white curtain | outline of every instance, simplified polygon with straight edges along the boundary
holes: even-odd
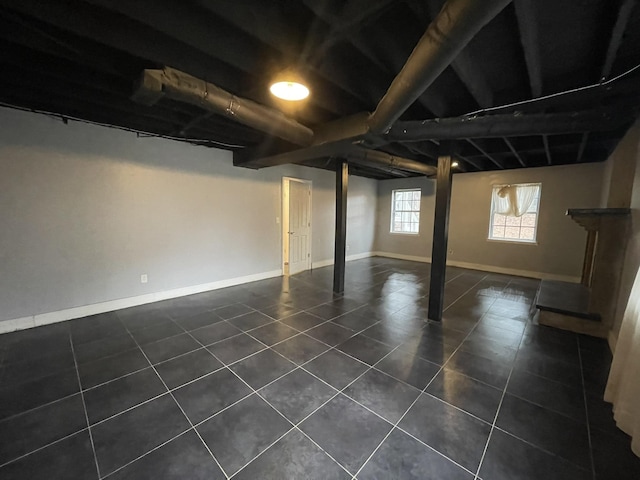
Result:
[[[626,309],[618,339],[605,393],[605,401],[613,403],[614,418],[618,427],[632,437],[632,451],[640,457],[640,268],[635,279]]]
[[[519,217],[525,214],[531,206],[535,199],[539,186],[537,185],[507,185],[498,188],[494,188],[493,193],[494,211],[502,215]]]

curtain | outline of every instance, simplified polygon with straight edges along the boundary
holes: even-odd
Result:
[[[537,185],[506,185],[506,186],[494,188],[493,192],[494,212],[502,215],[519,217],[525,214],[531,206],[535,199],[539,186]]]
[[[632,451],[640,457],[640,268],[635,279],[623,319],[605,393],[605,401],[613,403],[614,418],[618,427],[632,437]]]

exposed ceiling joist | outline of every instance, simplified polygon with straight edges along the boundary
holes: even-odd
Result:
[[[518,161],[522,167],[526,167],[527,166],[524,160],[520,154],[515,148],[511,141],[507,137],[503,137],[503,139],[506,144]]]
[[[539,42],[535,9],[534,4],[534,0],[514,0],[514,4],[520,33],[520,38],[524,53],[528,73],[531,92],[534,98],[542,95],[542,77],[541,56],[539,50]]]
[[[582,160],[587,143],[589,135],[589,131],[582,134],[582,135],[577,154],[576,159],[576,163],[580,163]]]
[[[548,165],[552,165],[553,164],[550,150],[549,145],[548,135],[542,135],[542,139],[544,147],[544,149],[547,160]]]
[[[486,151],[479,143],[477,140],[475,141],[467,137],[466,141],[468,142],[475,148],[480,152],[495,165],[500,169],[504,169],[505,167],[504,163],[497,159]]]
[[[631,12],[637,3],[637,0],[622,0],[616,18],[606,52],[600,76],[601,81],[606,80],[610,74],[619,48],[622,42],[623,36],[626,29],[628,21],[631,16]]]

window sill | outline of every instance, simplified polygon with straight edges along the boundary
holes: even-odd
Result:
[[[502,243],[516,245],[522,245],[537,246],[539,242],[535,241],[524,241],[510,240],[494,239],[488,238],[487,240],[488,242],[497,243]]]
[[[404,232],[388,232],[392,235],[411,236],[419,237],[420,235],[420,233]]]

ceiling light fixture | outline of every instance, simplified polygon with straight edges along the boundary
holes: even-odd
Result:
[[[299,101],[309,97],[310,91],[304,81],[298,74],[291,70],[287,69],[277,75],[273,80],[270,87],[270,92],[278,98],[290,101]]]
[[[272,84],[269,89],[273,95],[284,100],[295,101],[303,100],[309,96],[309,89],[304,85],[300,83],[292,81],[281,81]]]
[[[453,161],[455,162],[452,162],[451,166],[454,167],[454,168],[459,166],[459,163],[457,161]]]

